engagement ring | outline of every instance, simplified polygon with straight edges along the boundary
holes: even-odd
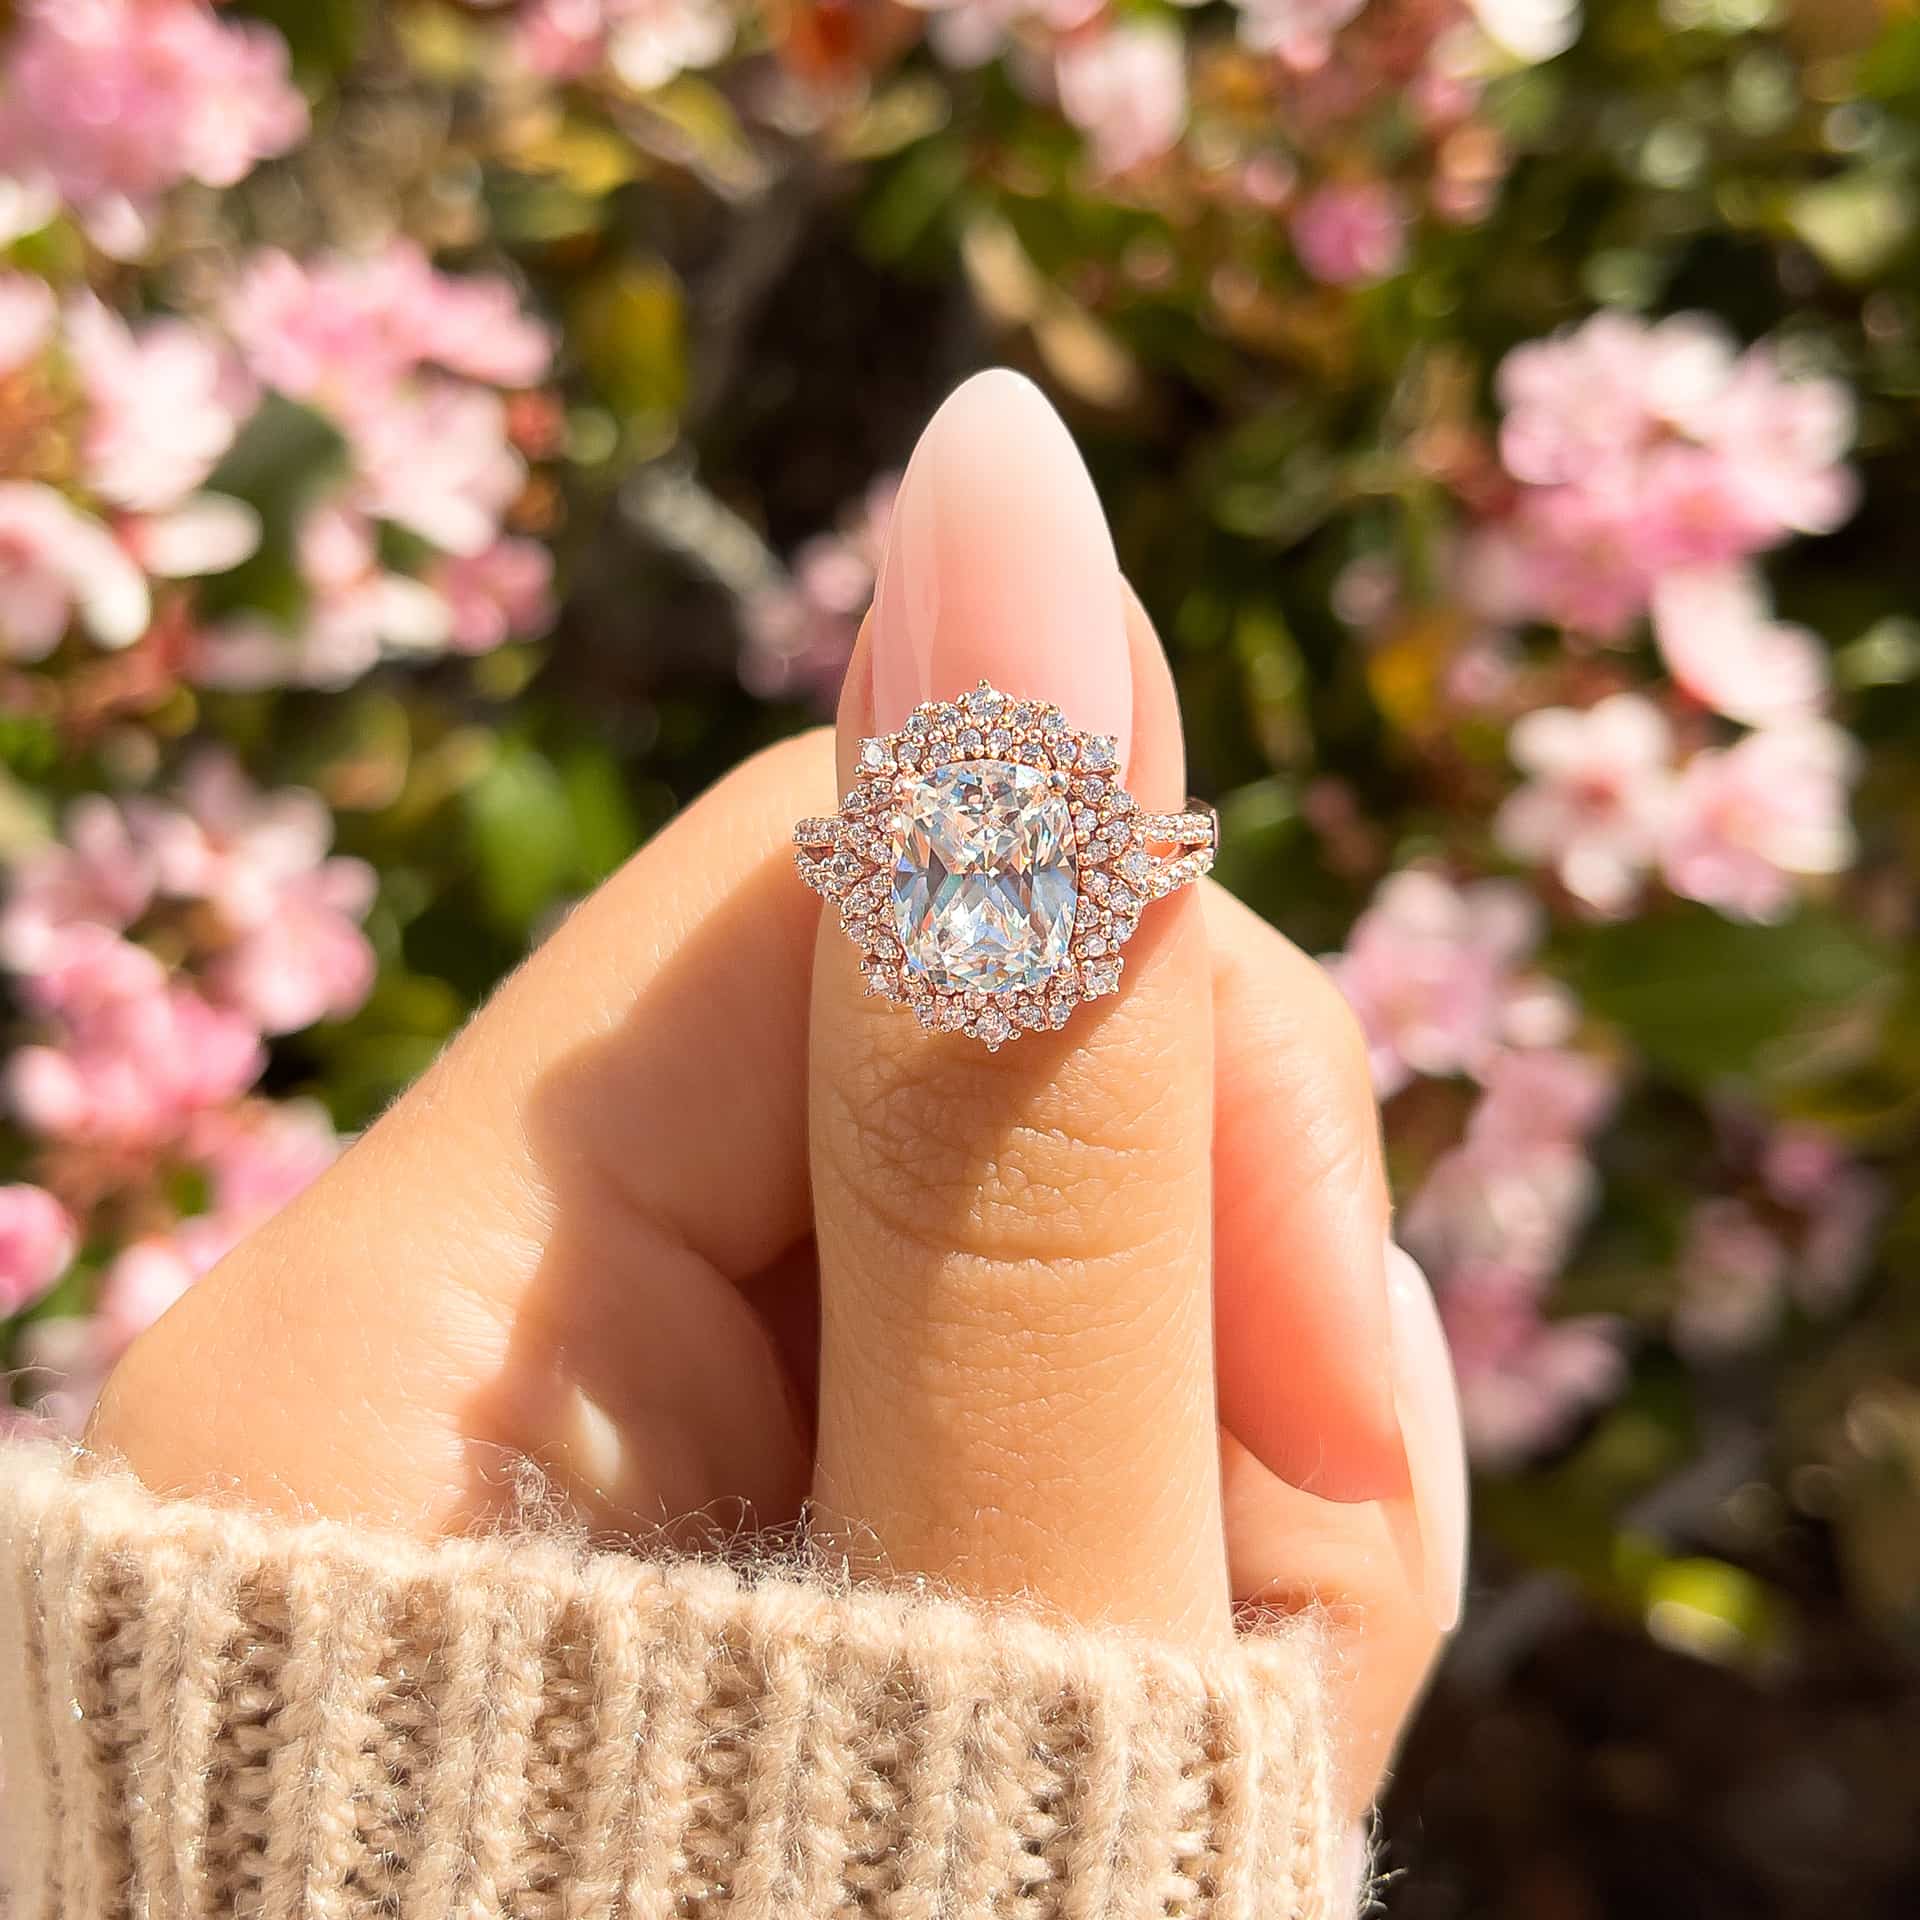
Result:
[[[794,832],[800,876],[839,908],[842,927],[860,951],[869,991],[912,1009],[926,1029],[965,1032],[994,1050],[1023,1031],[1063,1027],[1077,1003],[1114,993],[1143,907],[1208,872],[1218,843],[1217,817],[1203,806],[1179,813],[1145,813],[1118,781],[1114,740],[1076,731],[1052,705],[1011,699],[984,682],[956,702],[922,704],[900,731],[861,742],[856,783],[836,815],[803,819]]]

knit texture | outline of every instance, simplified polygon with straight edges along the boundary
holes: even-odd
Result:
[[[18,1444],[0,1449],[0,1871],[14,1874],[12,1920],[334,1920],[378,1915],[410,1920],[822,1920],[847,1911],[899,1920],[1331,1920],[1339,1874],[1316,1638],[1310,1627],[1250,1641],[1208,1662],[1144,1640],[931,1597],[593,1551],[543,1537],[423,1543],[337,1523],[285,1524],[212,1504],[162,1501],[62,1449]]]

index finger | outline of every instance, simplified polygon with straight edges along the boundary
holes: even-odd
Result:
[[[817,910],[791,873],[790,825],[831,762],[821,733],[760,755],[696,804],[582,906],[508,982],[440,1060],[324,1178],[228,1257],[137,1343],[107,1386],[94,1431],[160,1491],[192,1493],[217,1482],[269,1507],[445,1527],[510,1504],[509,1461],[530,1456],[588,1520],[629,1530],[693,1513],[723,1498],[776,1522],[794,1514],[805,1487],[805,1423],[775,1343],[741,1288],[808,1233],[804,1098],[805,1009]]]

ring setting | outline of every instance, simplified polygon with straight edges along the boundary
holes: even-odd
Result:
[[[1143,907],[1204,875],[1213,864],[1219,828],[1210,808],[1162,815],[1142,810],[1120,782],[1114,740],[1074,729],[1052,704],[1014,699],[984,682],[955,702],[923,703],[900,730],[861,742],[856,783],[837,814],[803,818],[793,832],[801,878],[837,907],[843,929],[859,951],[868,991],[914,1012],[926,1030],[966,1033],[994,1051],[1023,1032],[1063,1027],[1078,1004],[1115,993]]]

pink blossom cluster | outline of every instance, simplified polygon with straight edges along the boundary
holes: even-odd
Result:
[[[1438,1158],[1400,1219],[1400,1236],[1432,1279],[1452,1347],[1470,1441],[1481,1460],[1503,1464],[1550,1444],[1617,1386],[1623,1367],[1616,1328],[1601,1320],[1550,1321],[1545,1311],[1550,1288],[1596,1202],[1599,1184],[1584,1145],[1605,1120],[1613,1102],[1612,1075],[1595,1060],[1566,1048],[1578,1012],[1564,989],[1528,968],[1543,925],[1539,905],[1517,887],[1494,880],[1461,887],[1430,871],[1409,868],[1387,878],[1330,968],[1363,1025],[1379,1092],[1388,1097],[1419,1077],[1476,1079],[1482,1088],[1460,1144]]]
[[[36,1328],[31,1357],[58,1372],[53,1350],[94,1356],[79,1372],[89,1378],[167,1300],[332,1159],[334,1135],[316,1108],[278,1105],[255,1096],[269,1038],[356,1011],[372,985],[375,958],[361,925],[373,899],[374,873],[362,862],[331,854],[332,819],[319,797],[301,790],[259,791],[227,756],[209,750],[190,763],[171,798],[86,796],[71,805],[61,836],[14,862],[0,919],[0,958],[37,1036],[11,1053],[4,1084],[13,1115],[38,1142],[51,1185],[78,1210],[99,1206],[153,1222],[107,1272],[97,1326]],[[32,1187],[0,1194],[0,1312],[15,1311],[58,1279],[72,1253],[74,1231],[63,1210]],[[175,1221],[165,1202],[170,1173],[194,1168],[209,1187],[208,1211]]]
[[[1261,151],[1248,163],[1248,200],[1256,206],[1292,200],[1291,180],[1276,196],[1274,181],[1295,172],[1269,151],[1276,130],[1289,126],[1306,149],[1334,122],[1351,122],[1376,108],[1398,115],[1410,108],[1433,144],[1430,202],[1443,219],[1473,219],[1485,213],[1500,170],[1492,137],[1450,139],[1469,124],[1488,77],[1503,68],[1549,59],[1569,45],[1579,29],[1579,0],[1426,0],[1390,5],[1364,0],[1234,0],[1239,44],[1272,65],[1276,109],[1260,116]],[[929,16],[928,42],[948,65],[965,70],[1004,55],[1015,82],[1039,96],[1050,92],[1065,118],[1083,135],[1095,170],[1104,176],[1128,176],[1176,153],[1193,117],[1189,70],[1203,51],[1177,15],[1140,13],[1097,0],[907,0]],[[1377,177],[1340,177],[1305,192],[1290,221],[1297,255],[1312,278],[1352,287],[1388,278],[1404,264],[1411,223],[1408,195]],[[595,0],[551,0],[552,11],[576,5],[589,12]],[[1339,58],[1350,29],[1361,32],[1350,59]],[[1364,32],[1376,15],[1385,16],[1371,38]]]
[[[551,555],[502,524],[526,481],[503,391],[525,389],[546,375],[551,336],[527,317],[504,279],[440,274],[415,246],[398,240],[367,260],[326,259],[308,268],[281,253],[260,253],[245,267],[218,322],[161,317],[133,325],[84,292],[59,305],[41,280],[0,273],[0,374],[21,374],[44,397],[72,390],[77,472],[0,481],[0,656],[27,662],[46,657],[76,622],[98,646],[126,647],[149,630],[157,583],[229,571],[254,552],[261,530],[252,508],[205,486],[269,388],[325,414],[341,432],[352,458],[340,483],[310,502],[296,531],[295,558],[308,601],[292,632],[245,611],[197,633],[186,664],[193,677],[216,685],[346,684],[385,658],[485,651],[550,619]],[[402,529],[426,555],[414,571],[382,561],[381,527]]]
[[[134,327],[85,292],[60,307],[43,281],[21,274],[0,274],[0,374],[22,374],[46,387],[65,377],[77,391],[77,471],[68,489],[31,476],[0,482],[0,657],[28,661],[45,658],[76,620],[99,646],[122,647],[142,637],[151,616],[150,582],[222,571],[247,558],[258,538],[258,522],[249,507],[203,487],[258,399],[239,358],[214,330],[183,319],[156,319]]]
[[[1544,926],[1540,906],[1523,888],[1509,882],[1483,881],[1462,888],[1435,872],[1412,868],[1390,875],[1352,928],[1345,950],[1327,963],[1366,1033],[1376,1091],[1384,1100],[1420,1076],[1483,1078],[1512,1046],[1552,1046],[1570,1033],[1576,1012],[1564,988],[1527,966]]]
[[[829,704],[837,694],[861,618],[873,596],[876,575],[899,478],[890,472],[873,479],[865,493],[843,512],[836,527],[809,539],[795,552],[785,577],[748,598],[743,607],[744,634],[740,670],[743,685],[761,697]]]
[[[22,1182],[0,1187],[0,1320],[40,1301],[67,1272],[77,1248],[77,1228],[66,1208],[44,1188]]]
[[[1585,1145],[1610,1112],[1614,1090],[1609,1072],[1590,1057],[1554,1048],[1505,1052],[1492,1064],[1461,1143],[1438,1159],[1399,1220],[1400,1237],[1432,1278],[1454,1361],[1470,1449],[1483,1464],[1509,1464],[1562,1440],[1583,1413],[1613,1396],[1625,1375],[1619,1327],[1605,1317],[1548,1318],[1550,1289],[1597,1203],[1599,1182]]]
[[[145,248],[156,203],[169,189],[188,180],[225,188],[239,182],[263,158],[283,153],[304,136],[309,122],[305,102],[289,80],[286,44],[267,26],[219,17],[207,0],[20,0],[0,60],[0,166],[47,215],[60,203],[77,213],[98,245],[127,255]]]
[[[1674,892],[1742,920],[1775,921],[1789,912],[1808,881],[1844,871],[1855,857],[1847,800],[1860,758],[1852,739],[1825,715],[1831,687],[1827,651],[1814,633],[1776,618],[1752,558],[1791,537],[1831,529],[1852,509],[1850,400],[1836,381],[1789,378],[1765,346],[1739,353],[1715,323],[1686,314],[1653,324],[1606,312],[1572,332],[1514,351],[1501,369],[1502,461],[1519,488],[1513,508],[1480,535],[1467,563],[1481,609],[1499,620],[1547,619],[1591,640],[1622,643],[1645,616],[1674,697],[1619,691],[1584,709],[1550,707],[1524,715],[1511,730],[1510,753],[1526,779],[1497,816],[1495,838],[1512,857],[1551,868],[1572,897],[1602,915],[1630,911],[1655,873]],[[1752,730],[1686,751],[1706,714]]]
[[[155,1153],[177,1145],[201,1115],[228,1105],[250,1089],[264,1065],[263,1039],[355,1011],[371,986],[375,959],[360,925],[374,897],[373,871],[360,861],[330,855],[332,818],[318,796],[298,789],[263,794],[227,756],[208,751],[188,765],[173,802],[92,794],[72,804],[63,836],[15,863],[0,920],[0,962],[14,975],[20,1001],[48,1030],[44,1041],[15,1050],[6,1074],[15,1115],[37,1136],[110,1155]]]
[[[1879,1181],[1849,1158],[1832,1137],[1816,1127],[1790,1123],[1761,1131],[1746,1153],[1734,1156],[1741,1178],[1734,1189],[1699,1199],[1689,1212],[1677,1269],[1678,1287],[1672,1318],[1673,1341],[1703,1365],[1749,1350],[1778,1332],[1789,1305],[1815,1317],[1831,1314],[1852,1297],[1887,1198]]]
[[[1775,349],[1763,344],[1741,352],[1717,321],[1689,313],[1654,322],[1605,311],[1570,331],[1513,350],[1500,368],[1501,458],[1518,489],[1512,510],[1483,534],[1473,562],[1474,586],[1489,613],[1512,620],[1541,620],[1602,642],[1623,641],[1671,576],[1726,573],[1797,534],[1829,532],[1851,513],[1857,489],[1845,459],[1853,434],[1852,398],[1838,380],[1789,375]],[[1765,632],[1763,598],[1721,608],[1720,647],[1744,644],[1777,674],[1778,638]],[[1745,676],[1723,661],[1700,678],[1701,695],[1712,703]]]
[[[1062,113],[1086,138],[1096,168],[1104,174],[1123,174],[1156,160],[1175,146],[1186,127],[1189,108],[1186,47],[1180,28],[1169,19],[1118,20],[1099,32],[1064,38],[1055,55],[1055,85]]]
[[[736,21],[727,0],[529,0],[516,19],[516,52],[532,71],[555,79],[579,78],[604,65],[625,85],[641,92],[660,88],[684,72],[706,68],[721,60],[733,44]]]
[[[349,452],[347,470],[335,489],[308,502],[296,532],[295,559],[308,598],[304,615],[290,632],[255,614],[232,618],[202,634],[194,662],[197,676],[221,686],[345,685],[387,658],[484,651],[515,635],[540,631],[550,616],[550,557],[543,546],[504,528],[527,477],[503,390],[526,389],[545,377],[553,353],[550,333],[524,313],[509,283],[494,277],[444,275],[411,243],[397,238],[376,254],[302,262],[276,250],[257,254],[244,266],[221,317],[253,380],[322,414],[339,430]],[[381,528],[396,528],[427,548],[431,556],[419,572],[398,570],[382,556]]]
[[[17,1345],[30,1404],[38,1418],[69,1432],[80,1432],[107,1374],[129,1344],[238,1243],[325,1172],[340,1150],[325,1111],[313,1102],[251,1098],[199,1117],[180,1147],[180,1163],[196,1170],[207,1184],[208,1209],[145,1232],[115,1255],[100,1276],[89,1313],[42,1316],[25,1327]],[[7,1198],[0,1190],[0,1242],[7,1238]]]
[[[1511,730],[1509,752],[1529,779],[1505,801],[1494,822],[1495,837],[1514,857],[1551,866],[1571,895],[1602,914],[1618,914],[1634,907],[1647,874],[1657,870],[1673,893],[1708,904],[1730,917],[1766,923],[1786,916],[1807,880],[1844,871],[1854,860],[1855,842],[1847,811],[1848,790],[1859,769],[1859,748],[1842,728],[1819,716],[1794,717],[1677,759],[1675,732],[1663,709],[1644,694],[1621,691],[1586,709],[1546,708],[1524,715]]]

